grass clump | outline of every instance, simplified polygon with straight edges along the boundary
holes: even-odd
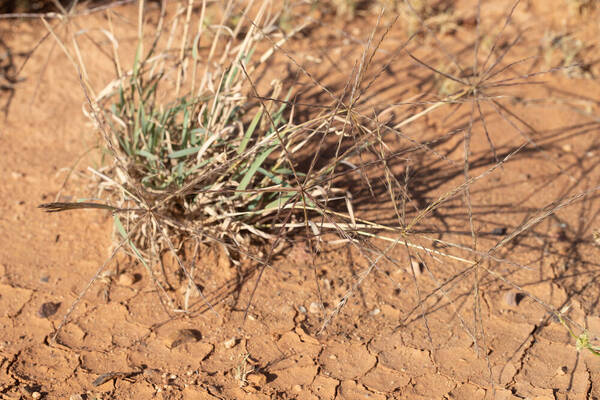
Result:
[[[164,104],[158,93],[163,75],[157,75],[144,79],[142,73],[134,73],[126,86],[120,86],[112,104],[104,111],[118,150],[126,162],[126,174],[120,174],[113,170],[121,185],[137,187],[139,196],[123,196],[120,204],[133,200],[172,220],[172,225],[187,226],[187,230],[201,231],[215,238],[227,236],[238,241],[245,240],[237,233],[249,229],[263,238],[269,235],[252,228],[256,220],[284,205],[289,196],[278,190],[260,190],[274,186],[289,189],[292,170],[288,167],[282,146],[293,146],[299,130],[289,125],[284,117],[285,103],[277,107],[264,108],[261,104],[246,105],[247,98],[242,93],[246,78],[241,70],[250,59],[249,55],[241,54],[234,63],[225,67],[218,77],[214,91],[207,90],[200,94],[188,93]],[[142,227],[136,236],[139,242],[147,238]],[[281,86],[277,86],[273,95],[277,96]],[[150,243],[141,243],[144,248]]]
[[[276,189],[264,190],[270,187],[288,188],[292,172],[286,159],[285,147],[296,144],[299,129],[294,127],[285,119],[286,103],[275,105],[248,101],[247,94],[251,87],[251,71],[257,67],[251,58],[260,38],[259,27],[247,24],[249,19],[226,13],[222,18],[223,26],[234,18],[238,21],[224,44],[225,52],[217,61],[215,53],[200,55],[197,46],[205,32],[199,31],[195,36],[192,50],[188,46],[180,52],[180,66],[188,62],[190,71],[179,68],[175,85],[169,83],[166,68],[158,66],[160,57],[150,61],[151,53],[144,59],[136,59],[130,76],[119,86],[116,94],[105,99],[104,116],[115,141],[111,145],[119,159],[126,160],[124,165],[115,164],[110,173],[121,187],[136,187],[136,193],[124,194],[118,202],[122,205],[131,201],[163,218],[173,230],[184,230],[205,238],[228,238],[232,242],[249,242],[240,231],[251,231],[264,239],[270,236],[254,228],[256,220],[284,205],[287,193]],[[149,238],[160,236],[158,230],[149,236],[143,223],[133,235],[143,248],[150,248]],[[200,88],[195,81],[187,82],[181,77],[190,74],[194,80],[198,69],[203,69]],[[237,43],[236,33],[243,30],[247,31],[236,52],[228,50]],[[277,98],[281,91],[281,83],[274,83],[270,96]],[[218,32],[212,37],[216,43],[220,40]],[[131,222],[139,217],[139,213],[129,217]],[[203,65],[202,59],[207,56],[209,60]]]
[[[369,274],[387,261],[397,267],[418,260],[425,270],[411,273],[417,299],[415,307],[405,312],[401,324],[418,315],[427,323],[427,301],[438,295],[453,307],[463,301],[449,289],[461,283],[472,297],[472,324],[456,310],[456,315],[477,350],[487,348],[480,286],[493,281],[521,290],[497,268],[530,269],[503,252],[508,244],[559,210],[598,189],[594,188],[550,202],[509,229],[500,230],[501,238],[485,241],[479,237],[488,226],[477,209],[485,200],[471,200],[471,193],[481,194],[485,178],[497,174],[526,149],[547,155],[537,143],[537,131],[512,111],[521,97],[510,92],[532,83],[532,78],[552,71],[532,72],[525,69],[527,59],[504,59],[520,38],[518,31],[507,33],[517,1],[501,20],[499,33],[485,47],[485,35],[477,29],[473,38],[473,53],[458,60],[439,43],[444,62],[430,61],[403,45],[385,58],[390,61],[374,74],[367,71],[388,31],[377,44],[371,34],[363,53],[341,95],[333,94],[280,47],[290,36],[265,32],[279,32],[273,21],[293,21],[279,12],[270,12],[266,2],[235,13],[228,3],[218,24],[206,24],[204,1],[197,21],[193,21],[191,6],[181,5],[166,45],[160,40],[163,10],[156,37],[145,54],[141,22],[136,55],[130,72],[121,71],[122,61],[115,57],[117,79],[96,97],[88,88],[90,115],[100,130],[112,164],[98,172],[103,190],[109,190],[121,246],[126,244],[148,269],[166,250],[178,255],[185,243],[221,242],[228,251],[250,256],[264,269],[292,231],[304,232],[315,263],[315,245],[327,229],[358,252],[367,266],[353,275],[345,293],[331,301],[321,331],[339,314]],[[404,54],[413,66],[428,74],[422,82],[433,82],[432,89],[406,101],[393,101],[399,117],[385,125],[378,121],[381,108],[371,108],[366,100],[373,84],[398,54]],[[308,113],[301,124],[294,121],[298,105],[279,80],[266,88],[258,72],[274,52],[284,53],[316,88],[333,100],[328,104],[311,105],[323,113]],[[440,32],[428,15],[436,12],[409,1],[401,3],[420,25],[422,34]],[[361,191],[366,202],[387,206],[387,220],[371,218],[366,210],[353,210],[353,201]],[[474,158],[470,140],[479,135],[490,146],[478,160]],[[424,118],[442,121],[439,129],[445,136],[422,136],[430,130]],[[418,275],[426,272],[436,284],[426,293]],[[460,210],[450,226],[443,222],[443,210]],[[193,274],[178,257],[178,263],[192,288]],[[516,143],[498,144],[507,130],[513,132]],[[456,152],[445,149],[437,142],[456,139]],[[528,296],[550,312],[557,308],[541,299]],[[252,243],[266,244],[267,253],[253,252]],[[179,48],[171,45],[176,38],[182,38]],[[453,177],[459,177],[450,185],[441,187]],[[505,43],[502,36],[516,36]],[[84,78],[84,65],[77,65]],[[426,328],[433,349],[432,333]],[[210,46],[200,46],[208,37]],[[141,1],[140,22],[144,15]]]
[[[250,3],[239,11],[230,2],[219,17],[213,8],[210,20],[219,20],[217,24],[209,23],[207,3],[203,2],[199,13],[192,13],[191,3],[177,5],[168,38],[163,37],[166,8],[161,8],[158,24],[150,42],[143,31],[145,15],[144,2],[139,3],[137,48],[130,70],[126,71],[114,33],[110,31],[116,78],[98,94],[94,94],[77,47],[72,52],[59,40],[79,72],[88,102],[88,115],[97,127],[103,141],[105,161],[103,168],[93,171],[98,179],[99,197],[107,199],[110,204],[86,203],[54,203],[43,206],[52,211],[80,208],[103,208],[113,211],[118,241],[113,256],[124,246],[144,265],[173,310],[178,306],[165,290],[153,268],[167,251],[173,254],[189,288],[201,292],[182,259],[182,250],[206,243],[219,244],[236,263],[243,257],[252,259],[264,268],[286,244],[286,236],[292,232],[305,232],[309,237],[322,234],[311,219],[319,216],[334,231],[332,204],[341,203],[351,210],[351,204],[343,189],[336,187],[336,169],[359,151],[365,143],[338,151],[336,156],[321,162],[319,152],[324,143],[345,138],[340,131],[345,122],[335,107],[295,124],[292,88],[285,88],[281,79],[272,79],[268,85],[261,81],[259,72],[271,57],[302,25],[286,33],[278,33],[273,24],[280,20],[282,10],[271,9],[271,3],[266,1],[259,4]],[[181,301],[187,311],[188,292]],[[182,38],[179,47],[172,46],[176,38]]]

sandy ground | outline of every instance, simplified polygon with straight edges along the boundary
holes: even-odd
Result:
[[[234,266],[216,246],[203,248],[197,262],[202,267],[198,280],[216,311],[209,311],[201,299],[195,298],[187,316],[164,309],[143,267],[124,255],[111,265],[78,305],[55,342],[50,339],[69,308],[110,253],[112,218],[101,210],[48,215],[36,207],[55,198],[72,199],[90,196],[88,166],[98,162],[97,137],[81,110],[84,100],[77,76],[66,57],[49,40],[34,53],[19,77],[6,119],[0,123],[0,239],[0,398],[143,399],[251,399],[274,398],[323,399],[585,399],[600,398],[600,359],[589,352],[576,352],[575,340],[544,305],[566,310],[566,316],[592,332],[600,333],[598,250],[592,238],[592,230],[600,228],[596,190],[539,222],[496,253],[497,258],[528,266],[527,270],[505,262],[485,261],[499,276],[482,273],[478,293],[481,318],[474,320],[474,277],[468,273],[446,285],[440,284],[465,270],[464,264],[423,255],[424,270],[413,276],[403,245],[390,253],[402,263],[382,262],[362,283],[322,334],[318,333],[325,320],[367,265],[350,245],[326,246],[314,262],[326,310],[320,308],[311,256],[301,242],[291,244],[263,275],[246,320],[242,317],[256,278],[256,265]],[[479,233],[478,249],[485,252],[548,205],[595,188],[600,177],[598,61],[598,11],[586,16],[568,14],[564,1],[520,3],[513,20],[531,29],[511,52],[512,60],[532,55],[545,60],[540,46],[547,31],[573,32],[585,43],[581,55],[592,65],[587,77],[568,77],[560,71],[543,77],[543,86],[518,86],[521,101],[513,104],[520,129],[511,129],[502,118],[491,114],[485,119],[501,158],[523,141],[524,126],[535,126],[528,134],[536,144],[472,187],[475,230]],[[359,15],[350,23],[336,18],[290,43],[288,49],[307,65],[317,79],[340,90],[377,18]],[[410,186],[421,206],[462,182],[462,136],[453,136],[435,149],[456,164],[414,153],[422,162]],[[409,98],[430,73],[404,55],[389,65],[363,101],[378,104]],[[444,242],[471,245],[468,219],[461,196],[426,220],[422,228]],[[45,32],[39,22],[1,21],[1,34],[17,65]],[[472,176],[494,166],[486,136],[480,132],[472,138]],[[82,44],[99,86],[110,77],[111,66],[91,43]],[[135,41],[135,9],[121,8],[126,47]],[[499,31],[509,5],[497,1],[484,20]],[[398,49],[407,32],[395,25],[382,45],[382,49]],[[425,124],[436,135],[446,133],[442,115],[432,114]],[[385,202],[376,207],[366,201],[361,211],[393,219]],[[78,19],[79,26],[102,27],[105,21],[100,14]],[[452,51],[470,43],[466,36],[454,34]],[[175,265],[167,256],[168,277],[176,283]],[[415,53],[442,62],[430,49]],[[474,30],[467,17],[458,32]],[[416,137],[423,125],[416,125],[405,132]],[[390,60],[386,54],[374,60],[380,66]],[[320,101],[309,89],[305,101]],[[75,168],[64,188],[63,183],[73,164]],[[530,62],[535,71],[547,67]]]

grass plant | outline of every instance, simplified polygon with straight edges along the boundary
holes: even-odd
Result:
[[[153,277],[152,267],[165,251],[172,252],[189,282],[194,281],[179,256],[185,241],[223,243],[235,263],[241,257],[249,257],[265,267],[285,244],[284,238],[293,231],[304,230],[310,237],[321,234],[311,219],[315,217],[330,220],[335,214],[330,205],[341,202],[351,216],[351,204],[344,190],[336,187],[335,171],[368,142],[356,144],[322,165],[316,165],[317,155],[304,171],[298,168],[298,157],[328,138],[342,137],[338,112],[325,112],[301,123],[294,123],[294,108],[289,89],[282,95],[282,83],[274,80],[267,94],[260,94],[253,75],[290,36],[266,40],[264,32],[279,18],[279,12],[271,13],[265,1],[255,10],[251,4],[238,15],[229,4],[217,25],[206,25],[204,1],[197,21],[191,21],[191,3],[178,9],[176,15],[187,15],[183,26],[177,26],[177,18],[166,44],[172,46],[176,32],[182,33],[180,47],[159,49],[162,31],[158,29],[146,53],[143,33],[144,3],[140,2],[139,11],[140,29],[136,53],[130,71],[124,71],[121,66],[126,64],[115,54],[114,62],[117,78],[97,95],[93,94],[77,46],[71,50],[55,35],[80,74],[90,110],[89,115],[101,133],[111,164],[94,173],[98,178],[102,196],[110,198],[110,204],[54,203],[44,206],[51,211],[81,208],[105,208],[115,213],[115,229],[120,237],[118,248],[126,244]],[[253,245],[266,245],[267,253],[253,253]],[[209,49],[198,48],[208,35],[212,41]],[[167,295],[160,282],[155,280],[161,294]],[[261,45],[264,51],[260,57],[254,54]],[[197,31],[192,34],[192,25],[197,25]],[[169,298],[165,301],[171,305],[175,302]]]
[[[412,44],[415,34],[381,61],[382,46],[395,24],[383,25],[380,20],[368,39],[346,82],[336,92],[318,80],[284,45],[311,22],[303,20],[282,32],[276,27],[283,13],[265,1],[238,10],[228,1],[217,23],[207,23],[207,2],[178,4],[167,30],[164,5],[154,35],[146,35],[144,1],[139,2],[137,49],[131,67],[118,54],[118,42],[113,39],[115,80],[99,93],[94,93],[77,46],[69,49],[64,41],[59,41],[81,77],[90,116],[100,132],[110,164],[95,173],[103,195],[111,204],[92,205],[52,204],[49,210],[92,207],[112,210],[118,239],[114,254],[124,245],[146,268],[171,311],[188,312],[187,303],[165,290],[155,268],[165,251],[173,254],[189,288],[202,293],[181,256],[186,243],[217,243],[225,247],[235,262],[245,257],[259,266],[250,302],[263,273],[292,237],[301,236],[311,253],[317,291],[320,296],[315,260],[324,242],[345,243],[361,257],[363,269],[355,273],[347,291],[324,313],[321,333],[339,316],[367,277],[387,264],[400,267],[417,259],[435,287],[424,288],[413,268],[411,275],[417,305],[401,317],[401,326],[420,316],[425,322],[430,346],[434,347],[427,319],[430,300],[443,297],[480,354],[487,360],[493,386],[482,302],[482,287],[492,283],[520,291],[552,315],[556,315],[582,347],[597,352],[590,335],[575,335],[572,325],[584,333],[583,325],[557,310],[561,308],[525,290],[515,275],[531,267],[512,259],[509,246],[566,208],[586,199],[600,190],[597,184],[582,188],[574,184],[554,200],[528,209],[521,220],[492,241],[480,237],[485,220],[473,201],[474,191],[523,154],[531,151],[554,164],[553,179],[578,180],[548,151],[543,138],[514,108],[522,103],[518,89],[542,83],[537,79],[572,65],[534,72],[526,69],[531,58],[510,57],[522,37],[519,29],[511,25],[519,0],[512,3],[490,35],[483,32],[480,2],[474,18],[478,22],[467,49],[455,52],[438,38],[437,22],[423,16],[419,3],[407,1],[401,5],[416,18],[418,35],[427,35],[437,50],[433,59],[425,59]],[[401,55],[421,74],[424,90],[411,98],[381,105],[370,103],[367,97],[379,78]],[[306,105],[297,99],[289,78],[266,86],[258,77],[275,55],[286,60],[307,83],[328,101]],[[373,217],[356,203],[366,192],[377,205],[387,205],[386,219]],[[476,158],[470,143],[477,134],[489,144],[483,156]],[[492,128],[491,117],[514,136],[509,144]],[[425,132],[427,119],[439,121],[442,134]],[[437,148],[441,140],[456,142],[455,153]],[[392,109],[398,117],[390,123],[382,123],[380,117]],[[467,288],[465,296],[452,292],[461,285]],[[471,301],[468,312],[461,305],[466,295]],[[428,196],[416,197],[423,186]],[[491,38],[482,50],[482,37]],[[309,116],[297,117],[301,108]],[[286,14],[286,25],[295,19]]]

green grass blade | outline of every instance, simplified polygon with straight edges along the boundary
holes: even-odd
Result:
[[[172,159],[179,158],[191,155],[198,152],[201,148],[203,146],[197,146],[189,148],[188,148],[172,152],[167,156]]]
[[[258,169],[266,159],[278,146],[273,146],[262,153],[256,158],[246,173],[238,186],[237,190],[246,190],[250,182],[256,173]]]
[[[255,116],[251,122],[237,150],[238,155],[243,153],[247,147],[248,143],[262,116],[262,108]]]
[[[296,195],[295,193],[291,193],[284,196],[283,197],[279,197],[275,200],[267,204],[264,208],[265,210],[278,209],[283,207]]]
[[[198,49],[198,45],[201,37],[201,32],[198,32],[194,38],[193,43],[192,52],[192,56],[194,60],[199,61]]]
[[[284,101],[280,107],[277,111],[273,116],[273,125],[274,127],[278,127],[283,116],[283,112],[287,106],[287,103],[292,92],[292,90],[290,89],[284,100]],[[273,130],[271,126],[270,132],[274,131]]]
[[[142,41],[140,40],[137,45],[136,52],[134,59],[133,70],[132,78],[133,82],[138,80],[138,76],[141,64],[140,62],[143,45]]]
[[[127,240],[127,243],[134,253],[138,259],[145,267],[149,269],[149,267],[146,262],[144,258],[138,249],[128,237],[128,235],[121,222],[118,215],[114,213],[114,223],[119,233],[123,238],[123,239]]]
[[[186,102],[184,110],[184,120],[183,120],[181,145],[185,147],[188,143],[189,139],[189,131],[190,123],[189,106]]]
[[[142,149],[136,151],[136,154],[146,158],[147,159],[153,161],[157,161],[159,160],[158,156],[147,151]]]

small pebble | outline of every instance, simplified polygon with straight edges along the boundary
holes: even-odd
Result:
[[[415,259],[412,259],[411,263],[412,269],[412,271],[416,277],[418,277],[422,274],[424,267],[424,265],[420,262]]]
[[[60,302],[45,302],[47,303],[43,303],[37,313],[38,317],[43,318],[48,318],[53,315],[57,312],[61,304]]]
[[[309,312],[313,314],[319,313],[321,308],[317,302],[312,302],[309,306]]]
[[[69,400],[83,400],[83,397],[79,394],[74,394],[69,397]]]
[[[122,286],[130,286],[134,284],[135,282],[135,277],[133,274],[129,273],[123,273],[119,275],[118,280],[118,284]]]
[[[39,399],[41,398],[41,394],[39,392],[35,391],[31,394],[31,395],[33,399]]]
[[[298,308],[301,313],[305,314],[307,311],[305,307],[301,305]]]
[[[382,311],[378,308],[376,308],[372,310],[369,314],[373,316],[379,315],[378,314]]]
[[[253,386],[260,387],[262,388],[266,383],[267,379],[267,377],[263,374],[257,372],[253,372],[248,375],[247,375],[246,379],[249,384]]]
[[[562,146],[562,150],[565,152],[571,152],[573,149],[571,144],[565,144],[563,145]]]
[[[504,294],[504,302],[508,305],[512,307],[514,307],[518,306],[523,296],[519,293],[512,290]]]
[[[233,337],[228,340],[226,340],[223,344],[225,348],[230,349],[234,347],[237,343],[237,339],[234,337]]]
[[[167,336],[164,340],[165,345],[170,349],[172,349],[186,343],[196,342],[201,339],[201,333],[194,329],[180,329],[173,332]]]
[[[557,375],[565,375],[568,371],[568,367],[564,366],[561,367],[556,370]]]
[[[492,235],[501,236],[505,235],[507,232],[507,228],[505,227],[498,227],[493,229],[492,229],[491,233]]]
[[[43,283],[48,283],[50,278],[49,276],[44,276],[40,278],[40,282]]]

